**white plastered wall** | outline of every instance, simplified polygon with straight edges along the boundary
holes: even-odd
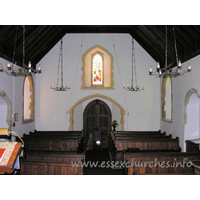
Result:
[[[14,122],[13,115],[18,112],[18,121],[15,122],[15,126],[11,126],[11,130],[15,132],[20,136],[22,136],[24,132],[25,133],[29,133],[29,132],[34,130],[35,128],[35,122],[27,123],[28,124],[23,124],[22,120],[23,112],[23,107],[22,109],[23,103],[23,89],[24,77],[17,77],[9,76],[5,73],[0,73],[0,91],[4,91],[11,102],[12,106],[12,122]],[[3,103],[4,100],[0,97],[0,120],[4,120],[6,117],[7,113],[5,109],[5,105],[6,107],[8,106]],[[3,65],[3,68],[6,69],[6,64],[7,66],[8,61],[2,58],[0,58],[0,63],[4,64]],[[36,74],[35,76],[34,74],[33,79],[34,81]],[[1,128],[5,128],[7,127],[3,127]]]
[[[185,130],[185,121],[184,117],[185,111],[185,100],[187,92],[192,88],[196,89],[200,94],[200,78],[199,80],[200,68],[199,64],[200,62],[200,56],[196,56],[196,57],[182,64],[183,66],[183,70],[187,69],[188,62],[189,63],[190,63],[192,67],[192,71],[189,73],[187,73],[183,76],[175,78],[172,78],[173,98],[173,110],[172,123],[166,122],[161,120],[161,129],[162,131],[166,131],[167,134],[172,134],[174,138],[175,136],[179,137],[179,144],[182,149],[182,151],[184,150],[185,138],[184,140]]]
[[[56,85],[60,43],[59,41],[52,49],[38,64],[40,64],[42,68],[42,74],[36,77],[36,130],[69,130],[70,125],[69,120],[69,111],[72,106],[82,98],[98,93],[114,100],[120,104],[125,110],[125,130],[160,130],[160,80],[152,77],[148,75],[149,66],[156,66],[156,62],[151,58],[137,42],[135,42],[135,48],[137,72],[138,85],[145,88],[145,90],[138,93],[125,91],[123,88],[123,84],[130,84],[131,78],[132,52],[132,40],[130,34],[67,34],[63,39],[63,51],[64,85],[71,85],[72,89],[66,92],[56,92],[50,89],[50,85]],[[114,90],[81,90],[82,81],[81,80],[82,72],[81,68],[82,64],[81,58],[84,52],[95,45],[99,45],[108,50],[114,56]],[[75,123],[74,128],[81,129],[81,124],[84,107],[93,99],[89,99],[87,102],[83,102],[79,107],[75,108],[74,115]],[[117,108],[111,104],[113,102],[107,102],[113,112],[115,119],[119,118]],[[115,50],[113,46],[113,42],[115,46]],[[82,109],[82,113],[78,112]]]

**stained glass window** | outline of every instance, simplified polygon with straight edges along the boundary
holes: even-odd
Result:
[[[102,78],[102,58],[100,54],[96,54],[93,58],[93,84],[99,85],[103,83],[102,80],[103,76]]]

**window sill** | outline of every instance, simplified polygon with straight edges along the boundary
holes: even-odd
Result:
[[[23,122],[21,123],[26,124],[34,122],[34,119],[23,119]]]
[[[168,119],[163,119],[165,118],[161,119],[162,121],[170,123],[173,123],[172,120]]]
[[[93,86],[95,87],[81,87],[81,90],[114,90],[114,87],[97,87]]]

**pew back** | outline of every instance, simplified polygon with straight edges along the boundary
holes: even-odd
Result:
[[[24,138],[25,148],[29,150],[44,150],[61,151],[77,151],[77,150],[79,146],[79,139],[65,139],[59,138],[61,139],[49,138]]]
[[[141,175],[152,174],[150,175],[159,174],[168,174],[166,175],[173,174],[194,174],[194,169],[190,166],[192,166],[190,162],[188,161],[192,161],[199,160],[200,158],[200,154],[177,152],[164,153],[164,152],[149,153],[145,152],[147,153],[125,153],[124,155],[124,159],[126,163],[130,162],[133,166],[129,165],[128,169],[127,167],[128,173],[128,175],[139,174],[137,175]]]
[[[163,139],[155,138],[157,139],[147,138],[149,139],[145,138],[144,139],[140,139],[132,140],[131,139],[127,140],[115,140],[115,146],[117,151],[125,151],[129,148],[138,148],[141,150],[163,150],[172,149],[176,147],[179,147],[179,143],[178,138],[174,139]]]
[[[156,135],[154,136],[164,136],[166,135],[165,131],[164,133],[162,133],[159,131],[118,131],[114,132],[111,132],[111,136],[113,140],[114,140],[116,136],[135,136],[133,135],[138,136],[148,136],[148,135],[152,136]]]
[[[75,166],[73,167],[70,161],[66,162],[51,162],[35,161],[31,161],[23,159],[20,160],[21,168],[21,175],[83,175],[83,168],[80,166]]]
[[[153,140],[160,139],[158,140],[163,139],[171,139],[172,137],[172,135],[167,136],[161,135],[131,135],[129,136],[115,136],[114,141],[117,140],[140,140],[147,139],[151,140],[151,139]]]
[[[25,158],[28,160],[32,161],[36,161],[55,162],[59,162],[76,161],[85,161],[85,157],[84,153],[71,152],[61,151],[28,151]]]

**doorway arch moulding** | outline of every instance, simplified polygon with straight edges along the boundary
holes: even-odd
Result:
[[[78,101],[70,108],[69,113],[69,121],[70,125],[69,130],[72,131],[73,131],[74,118],[73,120],[74,111],[75,107],[79,105],[81,103],[89,99],[96,97],[100,97],[108,100],[115,104],[115,105],[119,107],[121,115],[121,119],[120,122],[122,125],[122,131],[126,130],[124,129],[125,119],[124,121],[125,115],[125,109],[117,102],[111,98],[104,95],[98,94],[94,94],[92,95],[91,95],[84,97]]]
[[[7,105],[7,113],[6,122],[8,125],[8,129],[12,130],[11,129],[12,125],[12,104],[10,100],[6,94],[4,90],[0,91],[0,98],[1,96],[6,103]]]
[[[185,126],[187,123],[187,106],[189,102],[189,100],[192,94],[195,93],[196,93],[199,98],[200,98],[200,95],[199,95],[197,90],[193,88],[191,88],[187,93],[185,97],[184,108],[184,122]]]

